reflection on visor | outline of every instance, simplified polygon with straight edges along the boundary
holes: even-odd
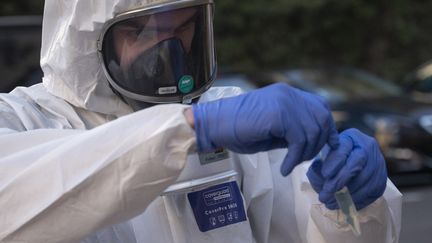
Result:
[[[211,17],[212,9],[207,5],[202,5],[132,18],[115,23],[109,28],[104,36],[102,51],[105,68],[114,88],[122,95],[148,102],[162,102],[164,97],[181,97],[201,89],[211,82],[216,66],[214,54]]]

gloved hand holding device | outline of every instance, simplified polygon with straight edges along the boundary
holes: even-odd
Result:
[[[374,138],[368,136],[355,129],[347,129],[339,135],[340,141],[339,147],[331,149],[326,146],[322,151],[323,156],[315,158],[307,173],[310,182],[315,191],[319,194],[319,200],[323,203],[330,209],[337,209],[338,207],[334,194],[345,186],[347,186],[351,194],[354,203],[359,210],[367,206],[383,195],[386,186],[387,178],[387,174],[385,161]]]
[[[339,143],[338,134],[328,106],[321,97],[294,88],[289,85],[278,83],[242,95],[205,103],[193,104],[193,113],[198,149],[202,151],[211,151],[222,147],[238,153],[254,153],[279,148],[289,148],[289,152],[285,158],[281,167],[281,173],[285,176],[289,174],[295,166],[303,161],[312,159],[327,142],[335,150]]]

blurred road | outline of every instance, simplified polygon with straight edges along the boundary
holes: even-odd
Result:
[[[432,243],[432,186],[426,186],[422,187],[398,188],[403,194],[402,228],[401,233],[401,238],[399,243]]]

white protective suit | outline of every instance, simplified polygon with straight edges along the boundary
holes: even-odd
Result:
[[[43,40],[41,63],[45,75],[42,84],[27,88],[18,88],[8,94],[0,94],[0,242],[237,242],[340,243],[344,242],[379,243],[398,243],[401,217],[401,195],[389,180],[383,197],[359,212],[362,234],[359,238],[354,236],[338,211],[327,210],[318,200],[305,175],[309,163],[300,164],[288,177],[282,177],[278,168],[287,150],[279,150],[251,155],[233,154],[216,162],[201,165],[193,152],[195,147],[195,135],[183,116],[185,105],[173,104],[156,106],[134,113],[109,88],[98,58],[96,44],[103,24],[117,14],[143,5],[154,0],[46,0],[43,27]],[[233,181],[241,190],[247,220],[203,232],[199,231],[188,198],[189,194],[207,187]],[[202,101],[239,94],[236,88],[213,88],[203,95]]]

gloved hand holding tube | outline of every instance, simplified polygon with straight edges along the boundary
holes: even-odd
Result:
[[[199,151],[211,151],[222,147],[238,153],[254,153],[279,148],[290,148],[281,166],[281,173],[285,176],[289,174],[295,166],[303,161],[312,159],[326,143],[335,150],[339,144],[338,134],[328,106],[321,97],[293,88],[288,85],[279,83],[238,96],[205,103],[193,104],[193,110],[194,124]]]
[[[334,194],[347,186],[355,206],[359,210],[369,205],[382,196],[386,187],[387,178],[387,174],[385,161],[374,138],[368,136],[355,129],[347,129],[339,135],[340,141],[340,146],[335,149],[323,148],[323,157],[319,156],[315,158],[307,173],[308,178],[313,188],[319,195],[319,200],[326,205],[327,208],[333,210],[339,208]]]

